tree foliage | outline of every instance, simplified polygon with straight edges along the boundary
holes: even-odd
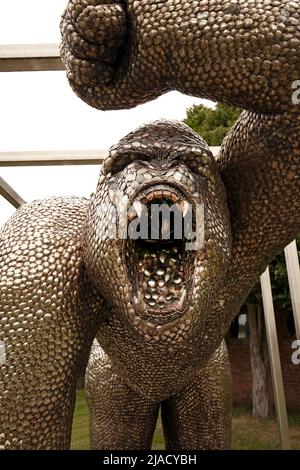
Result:
[[[195,105],[187,110],[187,118],[183,121],[204,138],[205,141],[211,146],[220,146],[225,136],[241,114],[241,110],[237,108],[228,105],[218,104],[214,110],[203,105]]]

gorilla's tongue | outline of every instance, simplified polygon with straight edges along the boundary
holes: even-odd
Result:
[[[181,310],[183,306],[186,295],[185,279],[184,272],[183,255],[179,250],[178,246],[162,246],[157,246],[153,245],[145,248],[140,251],[138,272],[139,300],[144,301],[146,309],[151,309],[163,314],[165,310],[168,311],[173,308]]]

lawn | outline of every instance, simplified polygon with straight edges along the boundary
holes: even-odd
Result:
[[[252,417],[249,409],[245,407],[235,407],[233,419],[233,443],[232,448],[241,450],[252,449],[279,449],[280,447],[277,429],[276,421],[274,417],[264,420],[257,420]],[[76,411],[75,409],[71,448],[79,450],[89,449],[88,411],[83,390],[79,390],[77,394]],[[289,413],[290,432],[292,445],[293,449],[300,449],[300,412]],[[153,445],[153,450],[159,450],[164,449],[164,444],[161,424],[159,421],[154,438]]]

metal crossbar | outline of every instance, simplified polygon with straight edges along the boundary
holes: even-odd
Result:
[[[33,45],[0,45],[0,72],[10,72],[33,71],[51,71],[64,70],[65,68],[60,58],[59,50],[59,46],[55,44],[37,44]]]
[[[0,152],[0,167],[38,166],[48,166],[71,165],[95,165],[102,164],[106,157],[108,152],[104,150],[94,150],[86,151],[42,151],[20,152]]]

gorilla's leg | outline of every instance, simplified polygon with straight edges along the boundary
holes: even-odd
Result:
[[[86,385],[87,395],[90,411],[90,426],[91,448],[101,450],[147,450],[151,448],[152,441],[158,414],[159,404],[152,403],[129,388],[116,372],[113,367],[109,359],[95,340],[92,350],[86,376]]]
[[[231,408],[232,404],[231,393],[231,376],[227,350],[224,342],[206,366],[198,372],[188,386],[177,395],[165,401],[162,405],[162,417],[167,449],[177,450],[184,449],[204,449],[208,450],[229,448],[231,439]]]

